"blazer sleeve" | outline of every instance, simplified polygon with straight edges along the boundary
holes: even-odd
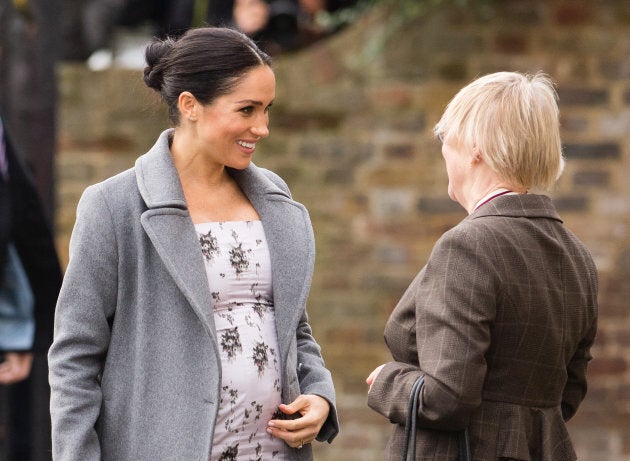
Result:
[[[591,348],[595,339],[597,328],[597,317],[595,317],[589,327],[583,339],[579,343],[576,351],[571,358],[567,366],[567,381],[563,390],[561,406],[563,419],[566,421],[573,417],[586,394],[587,390],[587,379],[586,375],[588,362],[592,359]],[[594,281],[592,284],[593,289],[592,296],[594,305],[592,308],[593,312],[597,310],[597,288],[596,269],[592,270]]]
[[[456,227],[444,235],[436,244],[427,264],[414,280],[396,308],[386,330],[388,342],[395,341],[398,335],[416,334],[417,364],[396,361],[386,364],[375,380],[368,395],[368,405],[395,423],[405,424],[408,399],[414,382],[421,374],[425,374],[425,383],[419,401],[418,426],[431,429],[458,430],[465,428],[473,411],[480,405],[487,366],[484,356],[490,345],[490,326],[495,315],[495,287],[493,283],[493,266],[486,252],[480,248],[473,230],[463,231]]]
[[[117,247],[113,222],[102,192],[94,186],[85,191],[77,207],[77,217],[70,243],[70,258],[57,305],[55,320],[54,341],[49,352],[49,361],[51,393],[52,439],[53,457],[57,461],[85,460],[83,461],[100,460],[100,446],[95,428],[99,415],[102,397],[100,385],[100,377],[110,338],[110,323],[113,317],[117,298]]]
[[[598,324],[598,297],[599,285],[597,268],[589,251],[576,237],[569,233],[573,238],[573,243],[577,245],[576,253],[570,259],[576,267],[581,267],[584,272],[581,276],[581,290],[586,304],[581,322],[575,323],[582,326],[576,334],[577,346],[571,357],[567,357],[566,374],[566,382],[562,393],[561,408],[563,420],[567,421],[574,416],[587,393],[587,366],[592,358],[591,349],[595,340]]]

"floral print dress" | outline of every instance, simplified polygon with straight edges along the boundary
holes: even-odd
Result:
[[[284,441],[270,436],[266,431],[267,422],[275,417],[280,403],[281,385],[280,365],[272,290],[270,255],[261,221],[202,222],[195,225],[199,237],[212,297],[214,318],[221,356],[222,368],[221,396],[210,461],[255,461],[262,460],[283,461],[289,459]]]

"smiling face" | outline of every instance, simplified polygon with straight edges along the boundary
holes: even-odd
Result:
[[[212,162],[237,169],[245,169],[250,163],[258,141],[268,136],[269,109],[275,97],[275,77],[271,68],[266,65],[262,65],[249,70],[234,88],[228,93],[215,99],[210,105],[197,105],[195,127],[196,148]]]

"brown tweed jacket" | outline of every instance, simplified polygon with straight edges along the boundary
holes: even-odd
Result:
[[[587,249],[563,224],[547,196],[528,194],[501,196],[482,206],[439,239],[426,265],[416,277],[392,313],[385,328],[385,339],[394,359],[381,370],[368,395],[368,405],[395,424],[386,452],[385,460],[399,460],[401,455],[408,398],[414,381],[421,373],[426,376],[418,413],[417,460],[455,460],[457,456],[456,430],[468,427],[473,459],[486,461],[507,458],[519,460],[560,461],[577,459],[564,422],[576,412],[586,392],[586,369],[596,331],[598,282],[595,265]]]

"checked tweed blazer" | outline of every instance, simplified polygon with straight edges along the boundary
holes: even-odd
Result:
[[[409,393],[415,380],[421,373],[426,376],[418,410],[417,460],[456,460],[457,456],[456,430],[468,427],[473,459],[486,461],[504,458],[519,460],[562,461],[577,459],[565,423],[576,411],[586,392],[586,370],[596,331],[598,282],[595,265],[587,249],[562,223],[549,197],[527,194],[498,197],[478,209],[439,239],[426,265],[416,277],[392,313],[385,328],[385,339],[394,359],[380,372],[368,395],[369,406],[391,420],[395,426],[386,450],[386,460],[400,460]]]

